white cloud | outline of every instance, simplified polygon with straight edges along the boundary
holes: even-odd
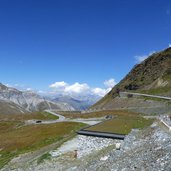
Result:
[[[112,89],[110,88],[105,89],[99,88],[96,88],[92,89],[93,94],[96,95],[103,97],[104,96]]]
[[[169,47],[171,47],[171,44],[169,44]]]
[[[141,56],[135,56],[135,58],[138,64],[139,63],[140,63],[146,59],[147,59],[148,55],[143,55]]]
[[[58,94],[69,95],[73,96],[78,95],[89,95],[87,94],[102,96],[106,95],[116,83],[115,79],[111,78],[111,79],[104,81],[104,84],[106,88],[92,87],[91,87],[86,83],[81,83],[77,82],[73,84],[69,84],[63,81],[61,82],[56,82],[48,86],[51,88],[51,89],[49,93],[53,95]]]
[[[13,87],[11,85],[7,83],[7,84],[4,85],[8,87]]]
[[[63,81],[61,82],[56,82],[50,85],[49,84],[49,88],[53,89],[54,90],[49,93],[54,94],[56,94],[54,93],[59,94],[71,95],[76,94],[84,94],[90,91],[90,87],[85,83],[81,84],[77,82],[73,84],[71,84],[71,85]]]
[[[154,51],[150,52],[149,54],[145,55],[138,55],[134,57],[136,59],[136,63],[141,63],[142,62],[150,56],[156,52]]]
[[[108,88],[112,88],[117,84],[115,80],[116,79],[110,78],[112,79],[106,80],[104,81],[104,85]]]
[[[63,81],[59,82],[56,82],[48,86],[51,88],[65,88],[68,84]]]
[[[33,89],[31,88],[26,88],[27,91],[31,91]]]
[[[77,93],[78,94],[86,92],[90,90],[90,87],[85,83],[81,84],[77,82],[72,85],[66,86],[67,87],[63,90],[67,93],[71,93],[72,94],[73,93]]]
[[[33,89],[23,84],[14,83],[16,84],[14,84],[4,84],[8,87],[15,88],[21,91],[30,91]]]

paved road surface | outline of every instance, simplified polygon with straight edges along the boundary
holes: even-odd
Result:
[[[61,122],[65,120],[66,118],[63,116],[54,112],[51,110],[44,110],[47,112],[51,114],[59,117],[60,118],[55,121],[59,120],[57,121],[59,122],[60,121]]]
[[[37,122],[37,120],[32,120],[26,121],[26,124],[51,124],[55,123],[64,122],[77,122],[81,123],[79,122],[84,123],[89,125],[93,125],[98,123],[102,121],[103,119],[104,121],[104,118],[100,118],[99,120],[99,118],[87,119],[80,119],[82,118],[76,119],[69,119],[65,117],[62,115],[56,113],[52,110],[44,110],[47,112],[51,114],[59,117],[59,118],[55,120],[42,121],[38,123]]]

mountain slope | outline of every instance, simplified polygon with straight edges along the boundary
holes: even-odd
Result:
[[[22,114],[27,112],[29,111],[27,111],[21,107],[16,104],[12,102],[1,100],[0,101],[0,114]]]
[[[92,109],[99,108],[106,108],[110,102],[112,107],[112,101],[116,101],[117,97],[118,99],[119,93],[120,91],[124,91],[141,92],[149,94],[154,94],[167,96],[171,96],[171,48],[169,48],[165,50],[158,53],[155,53],[150,56],[146,60],[141,63],[136,65],[126,76],[123,80],[121,80],[119,84],[118,84],[103,98],[93,106],[92,105]]]
[[[74,108],[66,103],[56,103],[46,99],[35,93],[30,91],[24,91],[24,92],[17,90],[18,89],[8,87],[0,83],[0,99],[1,103],[0,104],[0,108],[1,110],[2,107],[3,109],[2,111],[0,110],[0,112],[5,112],[4,110],[6,107],[7,111],[11,105],[13,106],[9,113],[15,112],[22,111],[22,113],[27,111],[28,112],[37,111],[41,111],[47,109],[67,110],[74,110]],[[19,107],[19,110],[18,109]]]

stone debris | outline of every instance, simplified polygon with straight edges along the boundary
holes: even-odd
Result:
[[[101,157],[100,159],[101,161],[105,161],[110,157],[108,156],[103,156],[105,157]]]
[[[78,154],[79,158],[95,152],[100,150],[111,145],[116,144],[117,140],[107,138],[103,138],[95,137],[87,136],[79,135],[78,138]]]
[[[134,130],[126,137],[124,141],[109,139],[93,137],[83,136],[81,135],[77,136],[78,145],[76,151],[77,149],[77,158],[73,158],[74,150],[72,155],[68,152],[61,154],[57,157],[54,157],[50,160],[46,160],[42,163],[38,165],[36,162],[31,163],[27,168],[14,169],[14,171],[51,171],[113,171],[171,171],[171,161],[170,163],[171,155],[171,132],[167,131],[158,123],[154,123],[152,126],[142,130]],[[121,143],[121,146],[120,150],[116,150],[116,143]]]
[[[120,150],[121,146],[121,143],[116,143],[116,150]]]
[[[55,150],[50,152],[50,153],[52,156],[53,157],[58,157],[63,154],[77,150],[77,158],[80,158],[88,155],[92,153],[100,150],[111,145],[116,144],[117,144],[118,141],[113,139],[105,138],[94,137],[81,135],[77,135],[76,137],[69,141],[68,141],[65,143],[59,148]]]
[[[98,170],[103,171],[101,170],[108,171],[171,171],[171,165],[170,161],[171,155],[171,133],[167,132],[162,129],[156,123],[157,127],[147,128],[146,129],[141,131],[135,130],[134,130],[127,136],[122,144],[122,148],[119,151],[113,150],[108,153],[109,157],[105,162],[101,162],[96,158],[88,163],[84,165],[83,163],[74,170],[78,171],[81,170],[85,171],[84,167],[85,168],[89,171],[90,170],[94,170],[94,171]],[[95,163],[94,165],[92,164]]]

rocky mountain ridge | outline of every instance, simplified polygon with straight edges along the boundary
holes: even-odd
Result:
[[[0,83],[0,99],[1,107],[0,109],[2,109],[2,105],[4,109],[10,106],[11,110],[14,111],[22,113],[36,111],[41,111],[47,109],[66,110],[74,110],[74,108],[70,105],[66,103],[59,102],[55,102],[48,100],[47,100],[39,95],[31,91],[21,91],[14,88],[8,87]],[[6,113],[5,110],[1,111]],[[11,113],[10,111],[9,113]]]

